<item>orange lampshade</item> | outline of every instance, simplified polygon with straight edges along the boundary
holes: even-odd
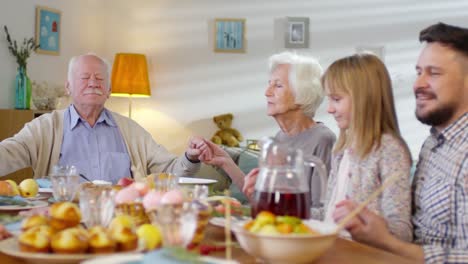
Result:
[[[148,75],[147,63],[145,55],[128,53],[118,53],[115,57],[112,72],[111,82],[112,86],[112,96],[137,97],[149,97],[151,94],[151,90]]]

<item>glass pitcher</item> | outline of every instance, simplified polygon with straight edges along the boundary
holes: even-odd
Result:
[[[326,169],[321,160],[317,157],[313,157],[304,161],[302,150],[289,147],[286,143],[270,138],[266,138],[261,141],[261,155],[259,158],[259,171],[254,190],[254,194],[252,204],[252,218],[262,211],[269,211],[277,215],[285,215],[296,216],[303,219],[310,219],[311,197],[312,173],[320,178],[320,194],[322,197],[325,191],[326,176]]]

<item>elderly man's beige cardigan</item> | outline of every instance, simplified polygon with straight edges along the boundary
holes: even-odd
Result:
[[[20,132],[13,137],[4,140],[0,142],[0,176],[4,175],[29,166],[33,168],[35,178],[49,175],[53,166],[58,163],[63,139],[63,128],[64,110],[58,110],[51,113],[42,115],[28,123],[25,126]],[[197,172],[200,167],[200,163],[192,163],[184,156],[178,158],[166,150],[163,146],[156,143],[150,134],[134,121],[117,113],[111,112],[116,123],[122,135],[128,151],[131,160],[131,164],[134,168],[133,173],[136,178],[143,177],[150,173],[165,172],[173,172],[179,175],[192,175]]]

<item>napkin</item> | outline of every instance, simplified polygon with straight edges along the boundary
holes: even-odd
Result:
[[[0,206],[11,205],[21,206],[25,206],[28,205],[28,202],[22,197],[18,195],[16,196],[0,196]]]
[[[187,263],[210,264],[237,264],[238,262],[236,261],[204,256],[199,256],[192,260],[188,260],[181,258],[179,258],[173,254],[175,253],[169,249],[164,248],[162,249],[153,251],[144,255],[143,259],[142,264],[151,264],[155,263],[162,264],[183,264]]]
[[[48,179],[36,179],[36,181],[38,184],[40,188],[51,188],[52,185],[50,180]]]

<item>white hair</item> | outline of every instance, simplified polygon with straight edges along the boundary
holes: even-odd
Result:
[[[312,57],[300,55],[290,52],[283,52],[281,53],[272,55],[269,59],[269,68],[270,74],[275,70],[277,66],[285,64],[290,65],[289,78],[289,84],[293,91],[295,98],[295,103],[299,105],[307,116],[314,117],[316,111],[322,102],[324,97],[324,91],[323,91],[320,78],[323,72],[322,68],[316,59]]]
[[[73,77],[74,68],[75,68],[77,60],[82,57],[87,56],[92,56],[96,58],[101,61],[102,65],[105,67],[106,71],[106,75],[105,80],[108,88],[110,89],[110,64],[103,58],[91,52],[86,54],[82,55],[75,56],[70,59],[68,66],[68,73],[67,78],[68,76],[68,81],[71,81]]]

